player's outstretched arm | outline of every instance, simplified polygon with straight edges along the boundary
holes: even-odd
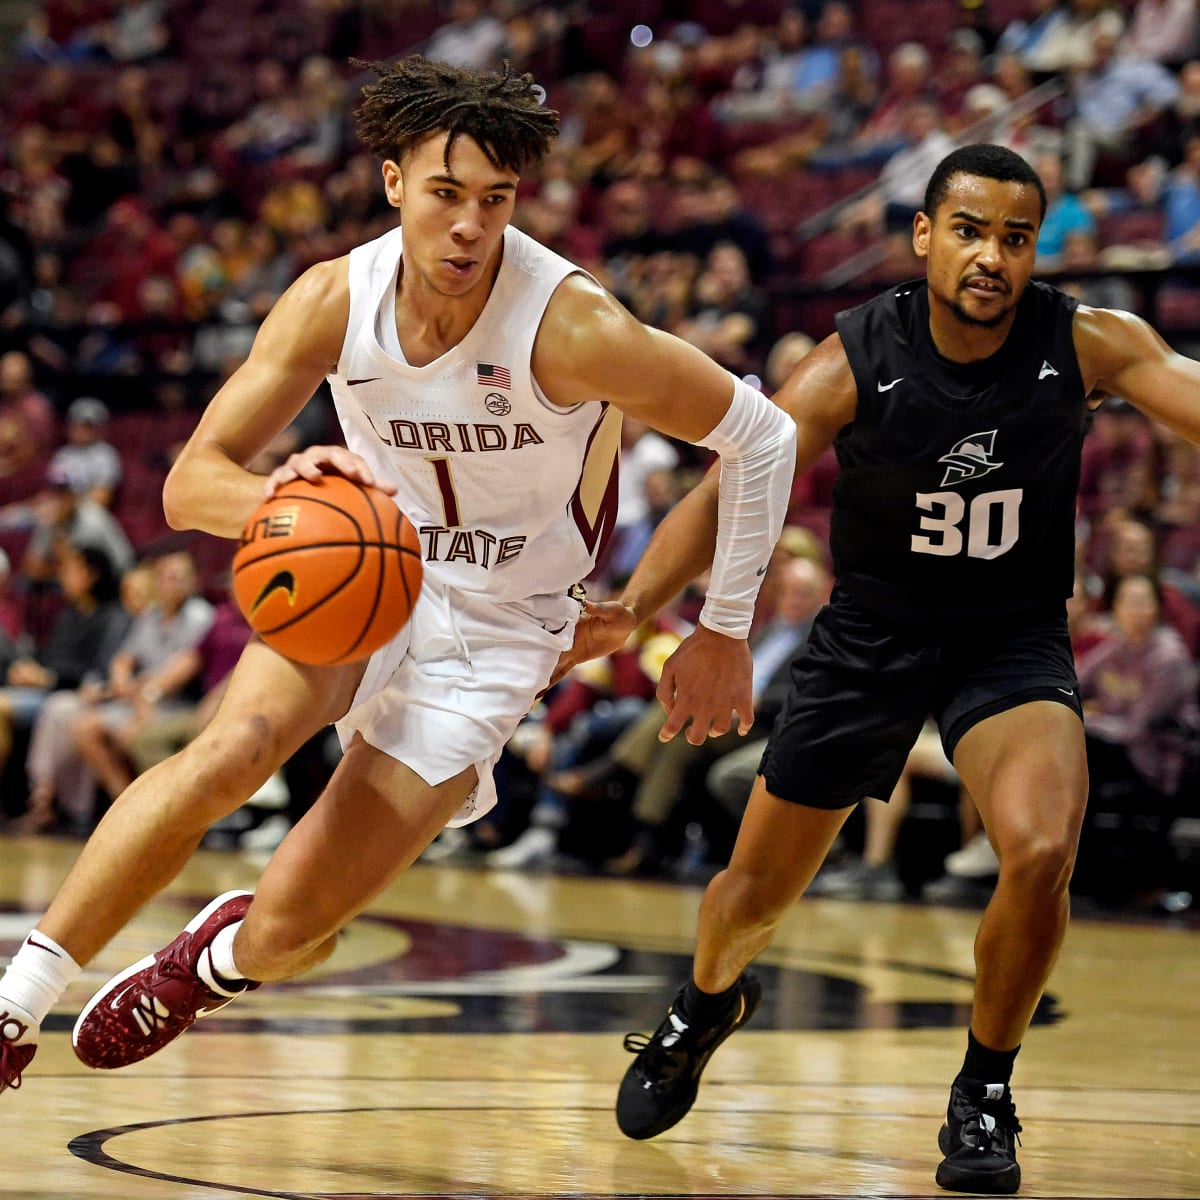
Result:
[[[364,462],[341,447],[314,447],[293,458],[268,480],[245,469],[295,417],[336,363],[343,346],[349,311],[347,262],[341,259],[312,266],[282,295],[260,328],[248,359],[234,372],[213,398],[169,473],[164,489],[164,511],[172,528],[190,528],[228,537],[238,537],[247,519],[273,487],[289,478],[320,475],[322,466],[365,483],[375,482]]]
[[[784,516],[797,450],[805,467],[815,460],[853,413],[853,383],[839,342],[809,357],[826,365],[811,376],[819,380],[834,359],[840,359],[849,388],[834,389],[834,403],[821,391],[796,408],[804,411],[806,426],[798,431],[784,423],[788,444],[765,437],[781,508],[765,553],[749,562],[762,547],[749,545],[723,510],[739,481],[718,436],[740,398],[729,373],[691,346],[667,334],[643,326],[598,286],[576,277],[559,289],[535,348],[534,372],[551,398],[562,404],[604,398],[663,432],[720,450],[723,462],[666,517],[622,597],[636,621],[647,619],[713,562],[715,569],[709,595],[722,617],[733,613],[741,625],[731,632],[727,622],[705,620],[668,663],[658,694],[669,712],[662,734],[668,739],[690,722],[689,737],[694,743],[731,728],[731,709],[737,712],[739,729],[747,731],[752,720],[749,686],[749,653],[744,643],[759,579]],[[722,591],[721,569],[728,565],[718,528],[741,544],[740,565],[754,573],[753,587],[740,590],[731,607]],[[795,419],[791,401],[780,407]],[[804,396],[799,387],[780,395]]]
[[[732,669],[714,686],[712,672],[689,680],[699,686],[676,689],[675,702],[688,708],[694,738],[729,730],[735,709],[745,731],[752,720],[749,655],[746,645],[756,596],[772,550],[782,528],[790,488],[795,447],[794,423],[780,408],[684,341],[642,324],[592,280],[580,276],[567,279],[554,296],[538,334],[533,357],[534,374],[551,400],[562,405],[602,399],[658,430],[717,451],[722,461],[717,500],[717,525],[709,588],[700,620],[702,638],[731,643]],[[695,696],[699,702],[694,708],[687,696]]]
[[[1194,444],[1200,444],[1200,362],[1175,352],[1145,320],[1131,313],[1079,306],[1074,323],[1074,339],[1086,391],[1101,390],[1124,400]]]

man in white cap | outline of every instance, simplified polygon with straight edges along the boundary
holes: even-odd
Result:
[[[49,464],[52,469],[65,475],[76,495],[110,508],[114,493],[122,477],[122,468],[119,451],[103,438],[111,415],[107,406],[95,397],[83,396],[71,403],[66,414],[66,442],[56,450]]]

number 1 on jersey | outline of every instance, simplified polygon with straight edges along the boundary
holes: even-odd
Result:
[[[432,457],[425,459],[432,465],[439,491],[441,495],[444,513],[444,524],[448,529],[461,527],[462,523],[460,511],[450,469],[449,459],[442,457]]]

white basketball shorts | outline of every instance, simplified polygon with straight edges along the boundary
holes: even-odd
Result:
[[[475,821],[495,805],[497,798],[491,772],[505,745],[548,681],[560,654],[570,647],[581,604],[565,593],[538,597],[518,602],[501,602],[449,588],[427,574],[410,620],[400,634],[371,657],[350,708],[335,728],[344,749],[358,732],[371,745],[403,763],[433,786],[474,765],[480,782],[448,825],[459,826]]]

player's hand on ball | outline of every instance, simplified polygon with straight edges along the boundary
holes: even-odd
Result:
[[[738,732],[744,736],[753,724],[752,662],[747,640],[729,637],[700,625],[666,661],[656,694],[668,714],[659,735],[660,741],[669,741],[687,725],[686,739],[694,745],[702,745],[707,738],[727,733],[733,727],[736,716]]]
[[[636,616],[630,607],[618,601],[598,602],[587,601],[576,624],[572,647],[561,655],[547,687],[552,687],[580,663],[610,654],[620,649],[637,626]]]
[[[334,445],[317,445],[292,454],[266,478],[263,491],[264,499],[274,495],[278,488],[297,479],[317,482],[325,474],[337,474],[362,485],[376,487],[388,495],[394,495],[397,489],[395,484],[376,477],[365,460],[343,447]]]

